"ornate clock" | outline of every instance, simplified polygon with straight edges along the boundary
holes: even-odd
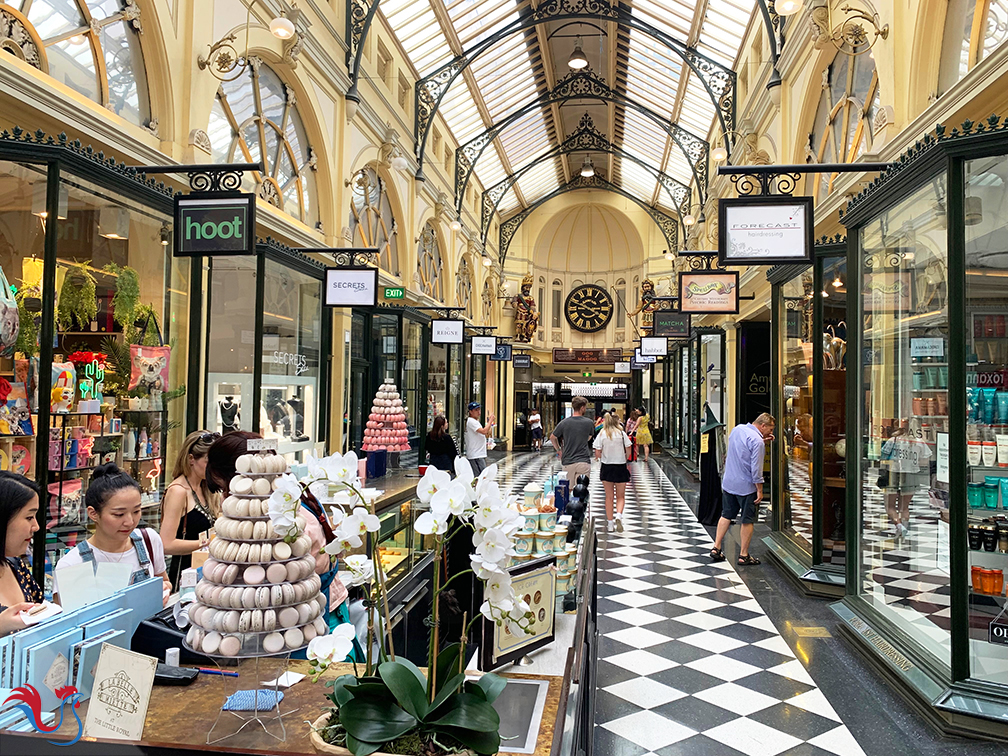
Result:
[[[569,293],[566,299],[564,307],[565,315],[571,327],[578,331],[590,333],[597,332],[605,328],[611,319],[613,312],[613,301],[608,291],[603,288],[593,284],[586,284],[576,288]]]

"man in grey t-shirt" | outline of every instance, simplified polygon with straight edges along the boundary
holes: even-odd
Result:
[[[594,423],[584,416],[587,400],[583,397],[573,397],[572,404],[573,415],[557,424],[550,436],[550,441],[560,456],[562,465],[572,486],[576,483],[577,476],[590,474],[594,429]]]

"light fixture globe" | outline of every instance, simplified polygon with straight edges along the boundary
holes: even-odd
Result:
[[[692,213],[688,213],[682,218],[684,226],[690,227],[696,224],[696,217]]]
[[[281,16],[271,20],[269,25],[270,31],[274,37],[283,40],[291,39],[295,33],[295,27],[292,21],[285,17]]]
[[[580,176],[586,178],[592,178],[595,174],[593,163],[590,156],[586,156],[580,171]]]
[[[489,257],[485,256],[482,259],[482,263],[483,267],[490,268],[493,264],[492,260]]]
[[[409,164],[406,158],[401,155],[393,157],[390,164],[392,169],[396,171],[404,171],[409,168]]]
[[[450,226],[451,230],[457,232],[461,230],[462,226],[461,222],[459,218],[456,218],[451,221]]]
[[[711,158],[716,162],[722,162],[726,160],[728,156],[728,150],[723,146],[717,146],[712,149],[710,153]]]
[[[774,8],[779,15],[788,16],[798,12],[803,6],[802,0],[777,0],[774,4]]]
[[[664,254],[664,258],[668,261],[670,262],[674,261],[675,257],[673,253],[670,251],[666,250]]]
[[[568,65],[571,69],[578,70],[582,69],[588,66],[588,61],[583,51],[581,38],[578,36],[571,54],[568,59]]]

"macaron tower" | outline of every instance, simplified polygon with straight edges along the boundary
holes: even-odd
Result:
[[[406,408],[394,383],[387,381],[378,389],[371,411],[365,424],[363,446],[364,452],[383,450],[390,452],[405,452],[410,450],[408,435],[408,424],[406,420]]]
[[[185,643],[193,650],[210,656],[247,657],[286,653],[301,648],[318,635],[328,633],[328,628],[323,614],[325,603],[320,591],[321,581],[316,573],[310,538],[304,532],[304,520],[297,515],[299,536],[290,543],[276,534],[269,516],[268,501],[279,477],[287,471],[286,459],[270,454],[245,454],[236,461],[237,475],[230,481],[230,495],[222,502],[222,514],[215,522],[215,537],[209,546],[210,557],[203,566],[203,575],[196,587],[196,601],[189,609],[190,628]]]

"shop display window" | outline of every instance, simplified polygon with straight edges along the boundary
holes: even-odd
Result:
[[[432,343],[429,347],[428,370],[428,394],[427,431],[430,431],[433,425],[434,418],[439,415],[447,415],[447,398],[449,394],[450,381],[448,375],[448,356],[449,346]]]
[[[322,283],[320,279],[290,268],[279,261],[267,258],[265,264],[262,347],[262,376],[260,422],[265,437],[279,439],[278,454],[294,454],[299,461],[319,443],[318,431],[319,409],[319,387],[322,352]]]
[[[845,256],[831,256],[819,260],[822,290],[826,295],[819,295],[822,306],[822,321],[821,330],[822,370],[819,391],[821,395],[821,429],[816,429],[816,440],[821,438],[822,456],[821,563],[843,566],[846,556],[845,512],[846,492],[846,411],[847,317],[846,297],[847,267]]]
[[[969,569],[969,612],[970,672],[973,679],[1004,683],[1008,678],[1008,645],[997,644],[990,638],[992,621],[997,620],[1008,626],[1004,576],[1008,569],[1008,373],[1008,210],[1005,203],[1005,178],[1008,174],[1008,156],[997,156],[965,161],[966,344],[967,440],[967,486]],[[940,389],[930,394],[943,396]]]
[[[254,371],[256,342],[256,259],[248,257],[213,257],[208,264],[207,325],[205,329],[207,386],[204,428],[222,434],[242,430],[264,434],[267,414],[260,409],[260,429],[253,428]]]
[[[723,419],[723,401],[724,389],[723,360],[724,338],[723,333],[707,333],[701,335],[701,362],[700,366],[702,370],[701,380],[703,400],[709,407],[719,421]],[[703,405],[700,409],[700,422],[703,423]]]
[[[400,457],[400,465],[404,467],[415,467],[420,449],[421,431],[425,424],[424,414],[426,409],[424,399],[427,395],[422,386],[427,339],[425,335],[429,332],[429,327],[426,323],[405,318],[403,322],[403,383],[401,392],[406,418],[410,451],[402,453]]]
[[[947,470],[935,470],[939,442],[948,440],[949,320],[947,293],[947,219],[945,211],[946,180],[940,175],[858,229],[862,269],[863,350],[858,387],[861,439],[859,489],[861,555],[858,567],[858,593],[880,613],[913,638],[936,662],[947,667],[950,663],[950,572]],[[996,410],[993,403],[972,430],[978,441],[989,441],[990,467],[995,465],[996,447],[991,428]],[[1001,358],[986,351],[988,360]]]

